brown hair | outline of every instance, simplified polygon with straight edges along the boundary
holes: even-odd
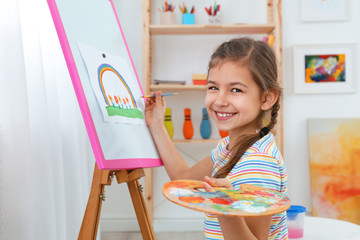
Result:
[[[249,69],[255,82],[260,87],[261,94],[265,91],[274,91],[279,97],[271,109],[271,117],[267,126],[266,127],[271,132],[277,121],[278,111],[280,107],[280,98],[282,94],[282,90],[277,80],[278,76],[277,69],[277,64],[275,54],[272,48],[266,43],[262,41],[257,41],[250,38],[237,38],[223,43],[218,47],[212,55],[209,64],[208,69],[215,67],[228,61],[236,62]],[[218,170],[214,177],[219,178],[226,177],[231,170],[236,164],[246,151],[250,147],[266,133],[261,133],[247,134],[235,139],[236,143],[232,149],[229,149],[231,153],[230,161]],[[258,117],[258,124],[261,129],[263,126],[262,120],[266,111],[262,111]]]

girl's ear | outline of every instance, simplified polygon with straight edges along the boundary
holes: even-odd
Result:
[[[274,91],[268,91],[270,90],[263,92],[262,100],[261,109],[265,111],[269,109],[274,105],[278,98],[278,93]]]

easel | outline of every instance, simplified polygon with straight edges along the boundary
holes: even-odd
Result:
[[[138,180],[145,175],[143,169],[125,170],[99,170],[97,164],[95,163],[94,171],[91,189],[86,209],[79,234],[78,240],[94,240],[96,239],[102,203],[105,199],[104,194],[104,189],[105,185],[111,185],[112,178],[115,176],[117,180],[118,184],[126,182],[132,199],[133,204],[137,217],[143,239],[148,240],[155,240],[151,223],[146,209],[142,192],[142,186],[140,185]]]

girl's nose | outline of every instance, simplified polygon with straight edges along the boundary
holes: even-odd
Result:
[[[229,105],[228,98],[227,94],[224,92],[219,92],[219,93],[216,97],[215,101],[215,105],[219,107],[225,107]]]

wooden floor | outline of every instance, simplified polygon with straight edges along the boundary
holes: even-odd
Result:
[[[155,239],[158,240],[203,240],[205,239],[204,234],[202,231],[200,232],[167,232],[155,233]],[[102,232],[101,235],[101,240],[142,240],[142,237],[140,232]]]

